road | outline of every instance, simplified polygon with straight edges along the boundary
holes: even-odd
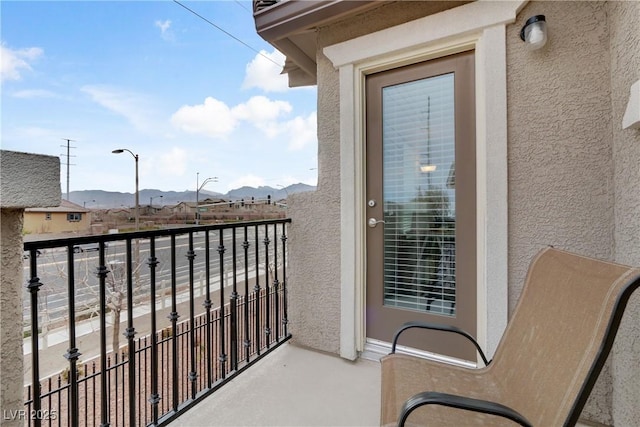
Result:
[[[38,293],[39,299],[38,308],[40,325],[46,327],[68,319],[67,260],[67,252],[65,247],[45,250],[37,259],[38,276],[43,285]],[[98,252],[93,251],[74,254],[75,297],[76,313],[96,313],[99,309],[99,280],[95,272],[99,264]],[[109,242],[106,252],[106,261],[109,272],[107,279],[107,297],[116,296],[120,291],[126,298],[126,246],[124,241]],[[150,276],[147,261],[150,255],[150,243],[148,239],[140,239],[132,244],[133,259],[134,302],[138,303],[149,299]],[[156,269],[156,295],[169,295],[172,281],[171,254],[171,237],[156,238],[156,257],[159,262]],[[189,248],[188,235],[176,236],[175,273],[178,292],[188,292],[189,276],[189,262],[187,255]],[[196,254],[194,261],[194,284],[197,289],[196,295],[203,295],[205,283],[205,248],[204,233],[197,233],[194,237],[193,247]],[[219,234],[213,231],[210,235],[211,291],[219,289],[220,259],[218,248],[220,241]],[[223,233],[225,285],[231,284],[233,268],[233,236],[230,229]],[[244,279],[244,251],[242,244],[244,237],[242,230],[238,230],[236,237],[236,270],[239,281]],[[250,244],[248,255],[249,274],[254,278],[256,269],[255,250],[255,230],[249,227],[247,239]],[[264,274],[264,230],[260,229],[258,238],[260,272]],[[24,296],[24,312],[25,326],[29,323],[31,302],[28,290],[25,285]],[[24,282],[29,283],[29,259],[24,260]],[[269,263],[273,265],[273,236],[270,229],[270,258]],[[283,249],[278,241],[279,253]],[[127,302],[123,300],[123,309]]]

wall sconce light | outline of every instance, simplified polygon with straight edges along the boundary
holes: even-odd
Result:
[[[520,38],[525,42],[528,49],[531,50],[536,50],[543,47],[546,43],[547,39],[547,29],[545,15],[536,15],[527,20],[520,33]]]

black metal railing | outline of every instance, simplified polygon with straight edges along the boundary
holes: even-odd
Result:
[[[217,389],[272,350],[290,338],[287,326],[287,219],[41,241],[25,243],[25,268],[28,296],[25,300],[25,337],[31,336],[24,360],[32,375],[25,388],[25,425],[106,426],[164,425]]]

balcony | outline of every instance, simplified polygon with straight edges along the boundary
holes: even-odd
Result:
[[[11,253],[7,244],[2,249],[24,274],[26,294],[23,316],[24,329],[3,330],[3,337],[11,332],[24,336],[26,378],[9,382],[4,370],[2,386],[17,385],[18,405],[3,407],[3,424],[12,425],[185,425],[377,425],[380,403],[380,380],[378,363],[364,360],[352,362],[292,345],[288,327],[288,238],[291,219],[274,220],[29,242]],[[16,345],[4,347],[12,352],[3,361],[16,360]],[[14,211],[2,218],[16,218]],[[12,317],[20,324],[20,314]],[[24,383],[24,399],[19,398]],[[15,371],[22,377],[22,366]]]
[[[166,425],[272,352],[291,338],[287,326],[287,219],[273,220],[28,242],[24,244],[24,267],[26,287],[23,312],[25,365],[24,410],[13,415],[38,414],[41,419],[24,418],[29,424],[94,425]],[[280,375],[264,367],[273,361],[263,360],[263,370],[267,378]],[[96,251],[83,251],[76,248],[92,248]]]
[[[259,362],[248,371],[177,419],[170,425],[178,427],[243,425],[242,426],[371,426],[379,425],[380,403],[380,371],[378,362],[363,360],[350,362],[332,355],[306,350],[291,344],[287,343]]]

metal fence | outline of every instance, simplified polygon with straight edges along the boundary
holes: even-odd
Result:
[[[129,233],[25,243],[25,268],[28,272],[28,299],[25,305],[25,336],[30,335],[30,359],[31,381],[25,388],[25,424],[65,426],[129,426],[166,424],[291,337],[287,329],[287,219]],[[44,344],[45,335],[61,329],[67,335],[65,355],[49,351],[51,343]],[[57,374],[41,379],[40,368],[43,363],[64,366]],[[78,249],[92,247],[87,243],[98,243],[92,255]],[[120,322],[124,328],[124,340],[120,346]],[[65,281],[64,293],[60,288],[60,281]]]

